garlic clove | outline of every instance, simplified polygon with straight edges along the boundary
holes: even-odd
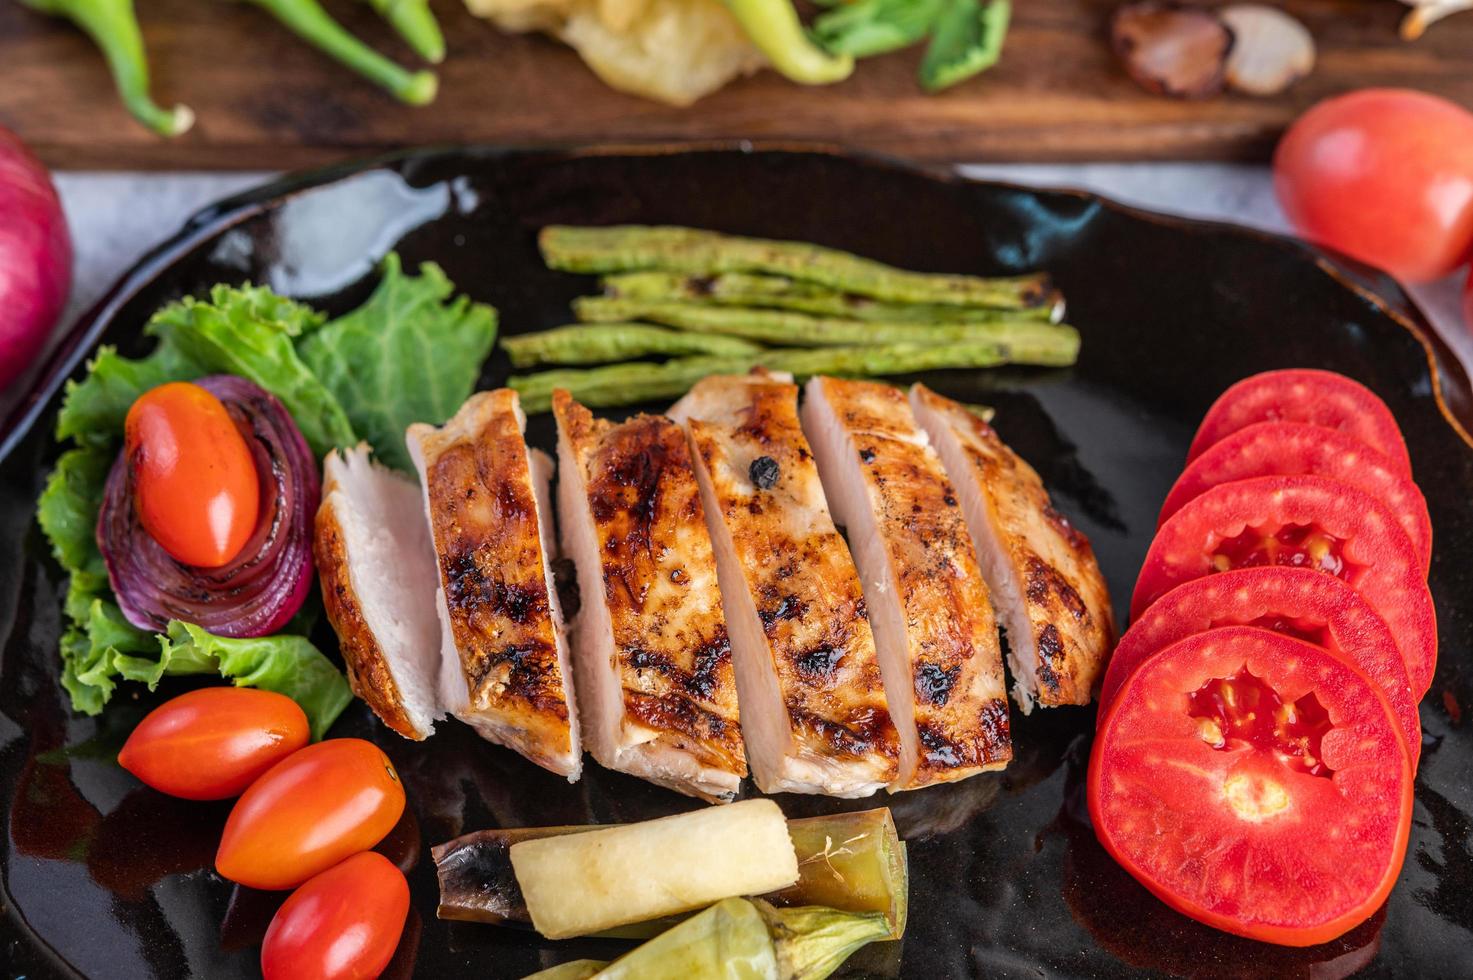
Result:
[[[1226,62],[1226,81],[1234,89],[1255,96],[1270,96],[1279,94],[1310,73],[1315,63],[1316,51],[1312,35],[1301,22],[1277,8],[1262,4],[1251,3],[1231,5],[1220,10],[1220,15],[1234,35],[1234,44]]]

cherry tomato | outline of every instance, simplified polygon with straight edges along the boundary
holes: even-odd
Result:
[[[273,917],[262,946],[261,963],[264,980],[356,980],[377,977],[390,962],[400,938],[409,908],[409,890],[404,875],[387,859],[375,852],[363,852],[352,856],[306,881],[288,898]]]
[[[1191,461],[1166,498],[1159,521],[1161,525],[1187,502],[1215,486],[1256,476],[1309,474],[1327,477],[1365,491],[1380,500],[1397,518],[1417,549],[1424,574],[1431,564],[1432,529],[1426,502],[1418,487],[1389,458],[1343,432],[1312,425],[1283,422],[1264,422],[1251,425],[1221,439]]]
[[[324,741],[299,750],[263,774],[238,800],[227,821],[216,858],[216,869],[223,877],[250,887],[273,891],[293,887],[355,853],[374,847],[394,827],[405,807],[405,792],[391,761],[376,745],[361,739],[347,738]]]
[[[1279,144],[1274,159],[1275,186],[1280,203],[1299,233],[1414,283],[1446,276],[1466,260],[1473,241],[1473,115],[1449,100],[1410,90],[1368,89],[1328,99],[1311,108],[1292,125]]]
[[[1370,495],[1342,483],[1316,476],[1274,476],[1247,479],[1215,487],[1188,503],[1162,525],[1148,551],[1132,599],[1132,621],[1142,616],[1150,605],[1182,583],[1237,568],[1267,565],[1302,567],[1340,578],[1353,587],[1388,625],[1397,641],[1414,695],[1419,698],[1428,690],[1435,670],[1437,650],[1436,619],[1431,598],[1414,545],[1386,507]]]
[[[1096,835],[1121,866],[1171,907],[1220,930],[1281,945],[1308,946],[1332,940],[1373,915],[1386,899],[1403,865],[1412,812],[1412,770],[1401,734],[1386,701],[1364,675],[1332,652],[1268,630],[1236,625],[1182,639],[1146,660],[1120,689],[1096,734],[1088,770],[1088,803]]]
[[[135,400],[125,421],[125,451],[131,464],[136,508],[144,528],[174,558],[187,565],[210,568],[224,565],[239,554],[256,527],[260,502],[259,477],[248,444],[220,399],[200,386],[180,381],[157,386]]]
[[[251,688],[215,687],[193,691],[169,700],[149,713],[130,735],[118,757],[119,764],[150,787],[170,795],[193,800],[215,800],[237,796],[273,766],[307,744],[310,726],[304,712],[292,699],[280,694]]]
[[[1133,621],[1111,656],[1099,694],[1100,720],[1129,676],[1150,656],[1181,639],[1223,626],[1250,625],[1289,635],[1339,653],[1375,683],[1397,716],[1415,768],[1421,747],[1421,732],[1417,706],[1397,643],[1385,623],[1353,588],[1335,577],[1308,569],[1279,566],[1262,566],[1228,571],[1182,584],[1165,594]]]
[[[1301,423],[1336,429],[1370,446],[1390,459],[1402,475],[1411,477],[1410,459],[1399,427],[1387,405],[1365,386],[1339,373],[1307,369],[1267,371],[1244,379],[1229,387],[1211,406],[1198,429],[1187,454],[1189,463],[1227,436],[1251,424],[1268,421]]]

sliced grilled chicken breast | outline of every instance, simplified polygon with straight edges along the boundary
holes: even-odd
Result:
[[[899,742],[888,711],[862,591],[848,548],[833,524],[811,451],[798,422],[798,388],[789,380],[759,373],[743,376],[712,376],[700,382],[669,413],[688,428],[707,523],[715,550],[723,604],[732,643],[742,730],[755,783],[762,791],[816,793],[845,797],[867,796],[892,782],[897,774]]]
[[[435,721],[442,717],[437,690],[441,651],[441,626],[434,609],[436,569],[420,488],[415,482],[372,461],[365,443],[352,450],[330,452],[324,463],[323,498],[316,516],[314,550],[327,615],[338,636],[351,687],[388,726],[407,738],[422,740],[432,733]]]
[[[582,605],[571,635],[581,712],[590,750],[600,764],[712,802],[733,800],[746,770],[731,655],[712,549],[684,432],[667,417],[640,416],[618,425],[596,418],[560,389],[552,398],[559,432],[558,507],[565,554],[574,558]]]
[[[553,543],[548,485],[552,464],[543,453],[530,453],[523,437],[525,419],[514,391],[505,389],[475,394],[445,426],[411,425],[407,437],[408,450],[420,471],[438,565],[437,608],[442,619],[444,643],[440,689],[443,706],[489,740],[510,747],[537,764],[575,781],[581,773],[581,744],[569,660],[550,560]]]
[[[835,519],[846,528],[862,583],[890,710],[901,740],[900,770],[892,789],[910,789],[1004,767],[1012,755],[1006,692],[995,618],[954,491],[924,433],[918,428],[904,394],[889,385],[817,377],[808,382],[802,418]]]
[[[1054,508],[1037,472],[1003,443],[991,426],[965,407],[918,384],[911,388],[910,401],[917,419],[928,434],[958,492],[983,573],[1007,637],[1015,700],[1026,715],[1035,703],[1045,706],[1089,703],[1113,645],[1115,633],[1109,593],[1087,537]]]

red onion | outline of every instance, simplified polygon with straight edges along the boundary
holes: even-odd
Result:
[[[61,204],[46,169],[13,134],[0,126],[0,390],[22,374],[40,350],[63,309],[70,286],[72,255],[71,244]]]
[[[300,608],[312,583],[312,523],[320,492],[318,469],[307,443],[286,409],[276,397],[244,378],[218,374],[194,381],[220,399],[236,422],[251,449],[261,481],[261,506],[257,528],[238,556],[224,567],[206,569],[186,565],[173,558],[144,530],[134,505],[132,470],[125,452],[120,452],[108,478],[97,530],[98,543],[119,605],[129,622],[143,629],[162,631],[172,618],[192,623],[218,635],[230,637],[264,636],[278,631]]]

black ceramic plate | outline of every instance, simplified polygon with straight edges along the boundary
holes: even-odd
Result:
[[[1076,369],[938,373],[926,380],[944,393],[996,406],[1000,433],[1042,472],[1058,503],[1092,537],[1121,608],[1195,424],[1213,397],[1235,379],[1268,368],[1311,365],[1350,373],[1385,397],[1403,426],[1438,535],[1431,584],[1441,619],[1442,665],[1421,713],[1426,735],[1410,849],[1398,886],[1385,909],[1341,940],[1310,950],[1279,949],[1221,935],[1170,912],[1112,864],[1088,828],[1081,784],[1095,712],[1066,708],[1013,717],[1016,759],[1004,773],[887,799],[910,846],[913,870],[910,929],[903,943],[870,948],[850,966],[851,975],[916,977],[1119,976],[1140,971],[1240,977],[1449,976],[1473,970],[1473,737],[1460,719],[1473,687],[1473,450],[1457,419],[1469,406],[1469,381],[1386,280],[1359,279],[1297,244],[1228,227],[1157,218],[1083,195],[1016,189],[819,152],[533,153],[450,151],[414,154],[275,184],[209,209],[133,271],[64,347],[48,379],[22,408],[31,432],[14,431],[0,474],[0,781],[10,829],[3,841],[6,935],[12,973],[127,977],[244,977],[257,971],[257,944],[278,898],[238,891],[208,870],[227,807],[174,802],[140,786],[112,762],[121,740],[156,697],[121,694],[98,720],[72,715],[56,680],[60,577],[33,523],[33,504],[56,448],[49,435],[59,382],[99,340],[137,349],[141,324],[158,305],[221,281],[256,280],[338,312],[358,303],[371,288],[375,259],[396,247],[408,263],[434,259],[472,296],[497,305],[508,333],[553,326],[591,281],[545,270],[533,239],[545,223],[678,223],[835,245],[914,269],[999,273],[1045,268],[1057,278],[1085,342]],[[423,745],[399,739],[356,703],[334,730],[377,740],[404,774],[412,811],[389,843],[410,872],[415,907],[393,971],[437,977],[517,977],[566,958],[616,953],[612,943],[549,943],[525,932],[438,920],[430,845],[479,827],[640,820],[698,804],[593,765],[571,786],[452,723]],[[780,801],[794,815],[867,804],[788,796]],[[483,386],[498,385],[507,369],[499,354],[485,367]],[[533,420],[532,440],[549,445],[547,418]]]

